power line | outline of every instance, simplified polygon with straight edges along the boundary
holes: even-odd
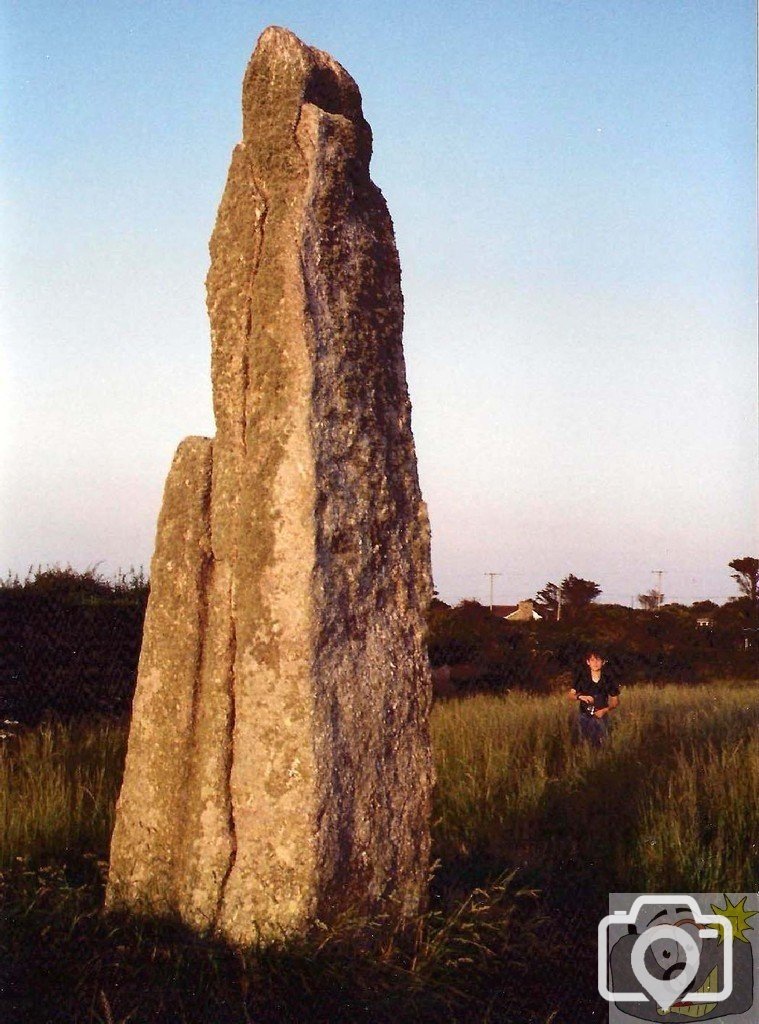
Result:
[[[487,572],[483,574],[490,577],[490,611],[493,612],[493,594],[494,578],[503,574],[499,572]]]
[[[657,588],[656,592],[657,600],[657,610],[661,607],[663,595],[662,590],[662,577],[666,571],[663,570],[652,570],[651,573],[657,576]]]

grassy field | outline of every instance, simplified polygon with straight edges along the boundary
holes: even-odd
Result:
[[[433,830],[435,857],[430,910],[409,934],[357,938],[347,926],[277,949],[240,952],[198,939],[177,927],[104,916],[101,909],[108,846],[124,751],[124,729],[112,724],[46,725],[5,745],[0,755],[0,887],[5,925],[0,940],[0,1015],[7,1021],[157,1022],[374,1021],[500,1021],[512,1024],[585,1024],[606,1014],[594,991],[595,930],[610,891],[750,891],[759,881],[759,687],[716,682],[709,687],[638,687],[625,691],[609,743],[600,752],[572,742],[573,708],[560,697],[477,697],[437,704],[432,721],[438,780]]]

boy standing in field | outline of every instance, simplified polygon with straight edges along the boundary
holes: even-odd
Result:
[[[608,714],[619,705],[619,688],[604,670],[607,661],[597,649],[590,649],[586,652],[585,663],[586,667],[579,672],[569,694],[570,700],[579,702],[579,727],[581,737],[596,746],[600,746],[608,735],[609,727]]]

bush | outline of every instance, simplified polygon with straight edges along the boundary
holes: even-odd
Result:
[[[541,692],[547,689],[547,679],[544,659],[535,647],[531,633],[518,624],[510,623],[494,615],[485,607],[474,601],[465,601],[453,608],[435,599],[430,612],[429,647],[431,665],[437,667],[443,664],[466,667],[466,684],[461,689],[484,692],[501,692],[513,689]]]
[[[121,574],[114,580],[106,580],[92,568],[83,572],[55,567],[30,573],[24,581],[8,577],[0,588],[0,650],[0,717],[17,719],[27,723],[37,722],[46,712],[62,716],[85,713],[120,715],[129,709],[135,685],[148,587],[142,573]]]

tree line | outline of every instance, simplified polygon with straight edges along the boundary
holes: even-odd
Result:
[[[558,584],[548,583],[535,598],[541,621],[510,623],[473,600],[451,607],[435,598],[429,611],[427,642],[432,666],[450,668],[449,693],[519,689],[546,693],[570,681],[588,643],[601,644],[623,683],[650,680],[688,682],[727,677],[750,678],[756,677],[759,559],[744,556],[729,563],[741,595],[721,606],[709,601],[688,606],[658,601],[635,610],[615,604],[596,604],[601,591],[597,583],[569,575]],[[134,691],[149,584],[142,571],[131,570],[106,580],[94,567],[81,572],[70,568],[39,568],[24,579],[12,575],[0,581],[0,718],[32,722],[47,714],[63,716],[83,714],[128,715]]]
[[[740,595],[722,605],[707,600],[690,604],[664,603],[664,595],[656,591],[638,596],[640,608],[595,603],[602,591],[597,582],[570,575],[558,583],[549,582],[535,595],[534,608],[542,618],[535,622],[509,622],[475,601],[464,601],[452,608],[436,598],[430,610],[429,645],[432,668],[448,667],[443,688],[447,694],[514,689],[547,692],[570,683],[589,646],[601,646],[609,660],[609,667],[624,685],[642,681],[692,683],[721,678],[757,678],[759,607],[758,591],[759,559],[747,556],[729,562]]]
[[[603,592],[596,582],[569,575],[559,585],[550,582],[536,595],[535,604],[544,619],[559,619],[563,613],[571,617],[584,610]],[[733,559],[728,564],[734,571],[731,576],[738,586],[740,597],[747,599],[747,607],[756,610],[759,605],[759,559],[749,556]],[[658,610],[664,604],[665,594],[655,588],[638,596],[638,602],[642,609],[649,611]],[[701,612],[718,606],[713,601],[695,602],[692,607]]]

